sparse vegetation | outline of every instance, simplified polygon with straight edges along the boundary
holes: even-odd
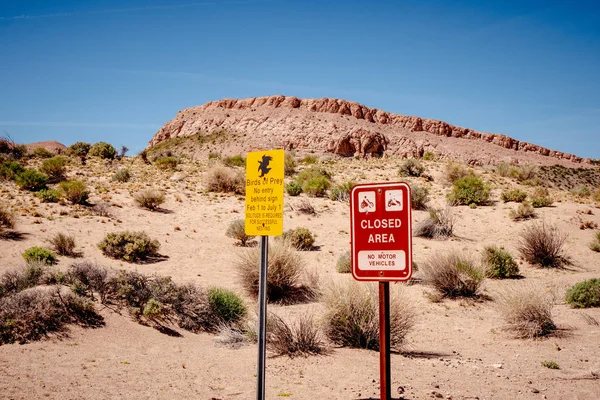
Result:
[[[245,194],[245,185],[243,173],[241,171],[237,171],[229,167],[215,166],[207,171],[205,178],[205,180],[208,190],[214,192],[230,192],[238,194]]]
[[[105,142],[96,142],[89,150],[88,155],[94,157],[99,157],[103,159],[114,159],[117,154],[116,149],[111,145]]]
[[[429,201],[429,191],[426,187],[415,185],[411,185],[411,203],[412,209],[417,210],[427,210],[427,204]]]
[[[425,167],[416,159],[408,159],[403,162],[399,168],[398,175],[402,177],[419,177],[425,171]]]
[[[542,289],[528,284],[507,287],[498,297],[497,302],[498,306],[506,324],[505,329],[512,331],[518,338],[534,338],[549,335],[557,329],[552,317],[553,302],[550,295]]]
[[[285,185],[286,192],[291,196],[295,197],[296,196],[300,195],[302,192],[302,185],[296,181],[292,181]]]
[[[379,337],[378,298],[376,284],[358,283],[352,280],[347,281],[333,283],[325,290],[324,301],[326,309],[324,317],[324,332],[331,342],[337,345],[375,350],[379,350]],[[390,343],[392,348],[400,349],[404,343],[406,336],[412,328],[416,319],[416,315],[408,300],[401,291],[392,290],[390,294]]]
[[[513,202],[522,203],[527,197],[527,193],[519,189],[513,189],[511,190],[506,190],[502,192],[501,196],[501,200],[505,202]]]
[[[41,158],[50,158],[54,156],[55,154],[42,147],[38,147],[33,150],[33,152],[29,154],[30,157]]]
[[[18,175],[25,171],[25,169],[20,163],[13,161],[2,161],[0,158],[0,180],[15,180]]]
[[[15,181],[18,186],[22,189],[33,191],[38,191],[45,188],[48,181],[48,176],[44,175],[33,169],[26,169],[15,176]]]
[[[351,181],[335,185],[330,191],[329,197],[331,200],[338,201],[348,202],[350,197],[350,192],[355,183]]]
[[[565,298],[566,303],[575,308],[583,308],[600,307],[600,279],[596,278],[593,278],[586,281],[580,282],[570,287],[567,291]]]
[[[447,238],[453,236],[454,217],[451,209],[449,208],[440,210],[434,209],[430,209],[428,218],[416,224],[413,230],[413,236],[420,237],[439,239]]]
[[[65,167],[67,160],[63,157],[57,156],[44,160],[40,168],[40,171],[48,176],[48,183],[56,183],[61,181],[65,179],[66,170]]]
[[[547,189],[542,187],[537,187],[534,191],[531,196],[531,204],[534,208],[547,207],[551,206],[553,204],[553,200],[549,197],[549,193]]]
[[[141,207],[149,210],[154,211],[158,209],[164,202],[165,198],[164,194],[160,191],[152,188],[147,188],[135,193],[133,197],[136,204]]]
[[[331,174],[324,169],[316,167],[311,167],[301,171],[297,176],[295,180],[297,184],[301,185],[302,191],[310,196],[317,197],[324,197],[331,184]]]
[[[336,266],[336,271],[339,273],[350,273],[352,269],[351,260],[351,255],[350,251],[345,251],[344,253],[340,255],[337,261]]]
[[[307,155],[301,159],[300,162],[301,163],[305,165],[309,165],[316,164],[318,161],[318,157],[316,156],[311,155]]]
[[[165,170],[174,170],[177,166],[179,164],[179,160],[175,157],[171,156],[166,156],[168,157],[160,157],[155,160],[153,164],[160,169]]]
[[[106,256],[117,259],[122,259],[129,262],[139,262],[159,255],[158,252],[160,245],[157,240],[153,240],[144,232],[138,232],[122,231],[124,232],[108,233],[106,236],[97,246],[102,252]]]
[[[61,196],[59,191],[58,191],[54,189],[43,189],[36,193],[36,196],[40,198],[42,202],[47,203],[55,203],[59,201]]]
[[[445,168],[444,175],[446,181],[453,185],[456,180],[469,176],[473,176],[473,171],[467,168],[464,164],[457,162],[452,161],[447,163]]]
[[[22,253],[23,257],[27,263],[33,263],[37,262],[45,264],[52,265],[56,263],[56,254],[50,250],[37,246],[29,248]]]
[[[536,213],[533,207],[527,202],[523,202],[523,203],[519,205],[516,209],[511,209],[509,213],[510,218],[515,221],[519,221],[524,220],[531,219],[536,217]]]
[[[246,163],[246,159],[243,156],[239,155],[236,155],[232,156],[226,157],[222,160],[224,164],[225,165],[229,167],[244,167]]]
[[[469,205],[473,204],[478,205],[484,205],[488,203],[490,192],[490,188],[488,184],[477,177],[473,176],[466,176],[461,178],[456,179],[453,184],[453,189],[448,198],[451,204],[464,205]]]
[[[284,175],[286,176],[290,176],[296,173],[297,162],[296,161],[294,154],[290,152],[286,152],[284,158]]]
[[[208,290],[207,295],[209,304],[214,315],[224,324],[231,324],[239,322],[243,318],[245,317],[247,312],[246,307],[242,299],[235,293],[229,290],[221,288],[213,287]]]
[[[595,236],[593,241],[589,244],[590,249],[596,252],[600,252],[600,232],[597,232]]]
[[[75,251],[75,240],[74,236],[61,233],[57,233],[57,234],[50,238],[49,241],[53,248],[59,255],[73,257],[79,254]]]
[[[559,364],[553,361],[545,361],[541,362],[541,364],[542,366],[547,368],[550,369],[560,369],[560,368]]]
[[[77,180],[72,180],[68,181],[64,181],[59,184],[59,188],[63,197],[69,201],[73,204],[85,204],[89,196],[89,192],[88,191],[85,183],[81,181]]]
[[[484,249],[483,256],[483,263],[486,269],[486,275],[490,278],[509,278],[519,274],[519,268],[517,264],[510,253],[503,249],[495,246],[488,246]]]
[[[314,215],[318,214],[311,202],[307,199],[302,199],[294,206],[293,206],[296,211],[303,214],[310,215]]]
[[[77,142],[69,146],[67,150],[67,154],[70,155],[79,157],[83,157],[87,156],[89,152],[91,147],[90,143],[84,142]]]
[[[563,246],[566,240],[566,235],[559,231],[557,227],[544,222],[539,223],[535,223],[525,228],[521,235],[521,240],[518,249],[524,259],[531,264],[543,267],[560,267],[569,263],[568,259],[563,253]]]
[[[480,267],[476,265],[470,257],[457,251],[449,251],[451,252],[437,253],[431,256],[423,265],[419,264],[419,270],[425,282],[440,292],[442,296],[454,298],[455,297],[471,297],[480,295],[480,289],[485,277],[485,271]]]
[[[267,345],[269,349],[277,355],[286,355],[292,358],[299,355],[310,355],[323,354],[325,347],[324,342],[311,314],[307,313],[303,314],[291,324],[287,323],[276,314],[270,313],[269,315]]]
[[[288,230],[284,232],[281,237],[283,240],[288,242],[294,247],[299,250],[311,250],[313,247],[315,239],[313,233],[308,229],[303,227],[299,227],[294,229]]]
[[[6,230],[13,229],[15,225],[15,219],[14,214],[10,211],[8,210],[6,206],[0,203],[0,233],[4,232]]]
[[[245,219],[237,219],[232,221],[228,227],[226,232],[226,236],[235,239],[239,241],[241,246],[246,246],[249,240],[253,239],[255,236],[250,236],[245,233]]]
[[[112,177],[112,180],[115,181],[123,183],[128,182],[131,178],[132,175],[129,169],[125,168],[121,168],[123,169],[119,169]]]

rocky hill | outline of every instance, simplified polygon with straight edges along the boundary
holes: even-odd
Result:
[[[572,166],[576,164],[589,164],[591,160],[514,139],[505,135],[480,132],[471,129],[454,126],[442,121],[390,113],[353,102],[337,99],[302,99],[281,95],[240,99],[224,99],[179,111],[176,117],[167,123],[153,136],[148,145],[149,150],[170,139],[196,137],[195,146],[210,149],[211,145],[229,149],[231,145],[238,151],[247,151],[259,148],[280,148],[330,153],[345,156],[368,156],[397,155],[407,157],[421,157],[426,152],[431,152],[442,158],[460,159],[473,165],[490,164],[502,161],[525,162],[548,165],[557,164]]]

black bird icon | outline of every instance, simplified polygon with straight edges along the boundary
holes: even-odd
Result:
[[[272,159],[272,157],[267,155],[263,155],[262,157],[262,161],[258,161],[259,163],[258,171],[260,171],[260,176],[258,177],[263,177],[264,175],[268,174],[271,169],[271,168],[268,167],[270,162]]]

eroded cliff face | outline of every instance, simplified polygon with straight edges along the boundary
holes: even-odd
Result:
[[[505,135],[485,133],[466,128],[457,127],[442,121],[395,114],[341,99],[301,99],[291,96],[267,96],[243,99],[223,99],[180,111],[175,118],[165,124],[150,140],[148,148],[168,139],[187,136],[203,132],[208,133],[223,129],[243,133],[248,149],[258,147],[282,147],[288,149],[302,149],[333,153],[344,156],[362,156],[392,154],[417,158],[427,151],[454,158],[461,158],[473,164],[483,164],[511,158],[517,161],[525,154],[541,156],[573,163],[589,163],[591,160],[514,139]]]

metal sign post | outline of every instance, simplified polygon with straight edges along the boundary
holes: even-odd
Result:
[[[265,400],[265,373],[266,351],[266,344],[267,296],[267,287],[266,283],[267,279],[268,259],[268,236],[261,236],[260,249],[260,266],[259,287],[258,302],[259,306],[258,315],[258,355],[257,392],[257,400]]]
[[[390,301],[389,282],[379,282],[379,309],[380,331],[380,400],[391,400],[391,374],[390,351]]]

